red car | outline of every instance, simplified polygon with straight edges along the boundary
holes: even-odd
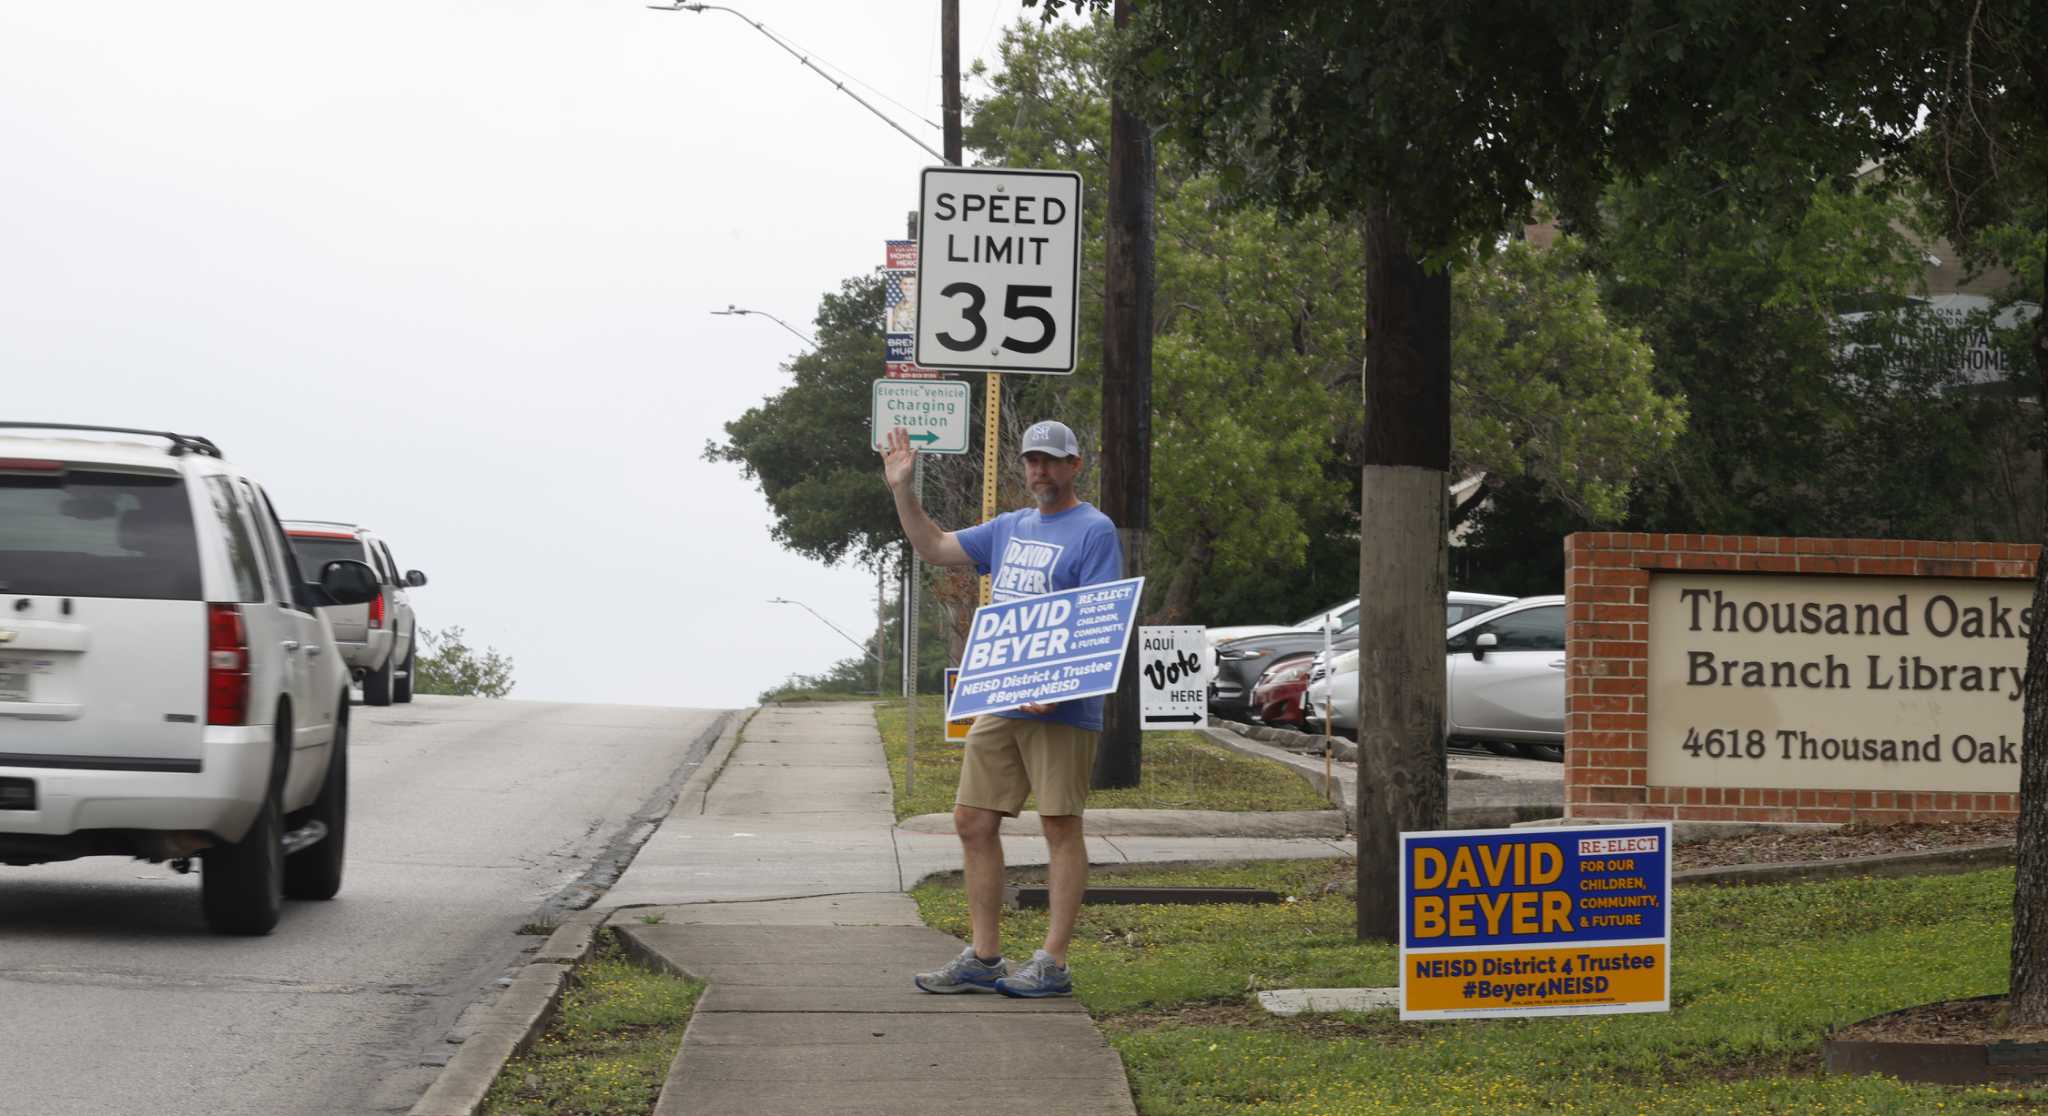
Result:
[[[1314,659],[1314,655],[1299,655],[1279,659],[1263,673],[1252,689],[1249,714],[1253,721],[1274,727],[1285,727],[1307,732],[1303,703]]]

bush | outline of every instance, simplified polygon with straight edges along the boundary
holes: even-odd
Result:
[[[415,693],[500,698],[507,696],[516,684],[512,676],[513,659],[487,647],[480,655],[466,644],[464,629],[458,625],[439,630],[419,629],[420,649],[416,652],[414,686]]]

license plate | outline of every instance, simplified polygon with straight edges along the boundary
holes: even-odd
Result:
[[[52,665],[51,660],[8,656],[0,656],[0,702],[31,702],[31,679],[32,675],[49,673]]]

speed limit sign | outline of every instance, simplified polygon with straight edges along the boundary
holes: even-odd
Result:
[[[918,258],[915,364],[945,370],[1065,374],[1075,369],[1081,213],[1080,175],[1061,171],[936,167],[923,170],[921,188],[921,243]]]

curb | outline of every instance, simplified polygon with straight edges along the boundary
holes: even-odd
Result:
[[[694,813],[703,814],[709,789],[727,765],[745,729],[762,708],[755,706],[729,715],[727,723],[702,765],[683,782],[670,813],[685,809],[685,804],[695,797]]]
[[[1232,737],[1239,726],[1232,722],[1220,722],[1230,728],[1222,729],[1212,726],[1202,730],[1202,735],[1212,743],[1247,757],[1275,763],[1299,777],[1312,791],[1331,803],[1333,808],[1344,812],[1347,827],[1355,825],[1351,806],[1345,802],[1341,781],[1333,779],[1326,788],[1321,776],[1297,765],[1285,762],[1263,752],[1247,747]]]
[[[572,977],[573,967],[589,955],[605,912],[581,911],[566,919],[490,1007],[485,1020],[460,1046],[422,1098],[411,1108],[409,1116],[472,1116],[480,1108],[492,1084],[509,1061],[530,1047],[551,1021]]]
[[[481,1025],[465,1040],[407,1116],[474,1116],[508,1061],[527,1050],[551,1022],[573,978],[573,967],[590,956],[597,932],[615,912],[592,907],[567,916],[489,1008]],[[734,752],[741,732],[760,707],[727,713],[717,742],[697,770],[685,780],[670,811],[681,809],[690,795],[697,795],[696,811],[704,810],[704,796]]]
[[[2016,862],[2016,842],[2008,842],[1949,849],[1884,854],[1825,861],[1806,861],[1692,869],[1672,873],[1672,884],[1751,885],[1869,876],[1879,877],[1959,873]]]

